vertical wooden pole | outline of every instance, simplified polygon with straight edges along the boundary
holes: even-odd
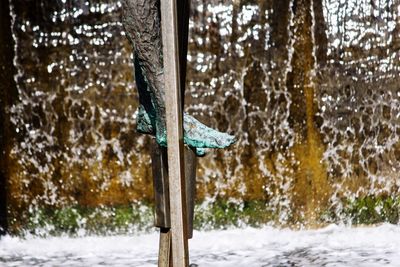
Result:
[[[182,112],[181,104],[180,73],[178,43],[177,11],[176,0],[161,0],[161,18],[162,26],[163,48],[164,67],[165,89],[166,114],[167,126],[168,157],[169,175],[169,187],[171,220],[172,262],[174,267],[184,267],[188,266],[188,254],[187,227],[186,204],[184,172],[183,141]]]
[[[171,259],[171,233],[170,228],[160,228],[159,253],[158,263],[158,267],[170,267]]]
[[[178,10],[177,9],[178,23],[178,30],[179,52],[179,59],[181,90],[181,100],[182,108],[184,107],[186,75],[188,46],[189,28],[190,4],[191,0],[177,0],[177,4]]]

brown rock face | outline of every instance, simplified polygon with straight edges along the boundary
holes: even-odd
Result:
[[[221,199],[235,202],[258,200],[266,203],[266,211],[275,214],[276,222],[284,224],[319,224],[327,211],[340,212],[344,200],[367,195],[397,195],[400,152],[400,72],[399,5],[390,2],[357,4],[355,0],[346,2],[309,0],[209,1],[196,0],[192,5],[189,39],[188,65],[185,110],[208,125],[238,135],[238,144],[230,150],[212,152],[198,163],[198,199]],[[124,205],[138,201],[152,201],[151,172],[148,151],[149,139],[135,132],[135,114],[138,103],[133,76],[132,53],[120,22],[121,4],[116,1],[27,1],[13,0],[11,11],[15,48],[1,44],[1,61],[3,68],[1,89],[1,148],[5,151],[0,160],[2,172],[0,183],[7,179],[9,218],[12,229],[19,229],[37,209],[79,205],[85,207]],[[6,24],[1,23],[1,37],[11,41]],[[16,72],[12,71],[12,58]]]

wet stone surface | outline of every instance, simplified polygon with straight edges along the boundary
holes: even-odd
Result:
[[[224,132],[235,133],[237,144],[230,149],[213,151],[199,161],[198,182],[198,200],[225,199],[231,201],[256,200],[266,202],[265,212],[273,214],[278,224],[339,222],[349,218],[343,211],[346,202],[367,196],[398,196],[400,163],[400,42],[399,3],[395,1],[312,1],[308,0],[206,1],[195,0],[192,4],[190,24],[187,83],[185,111],[206,125]],[[16,96],[8,108],[11,118],[9,180],[9,205],[11,229],[17,231],[38,217],[43,209],[57,209],[77,204],[82,207],[129,205],[138,201],[152,202],[149,140],[136,132],[136,123],[138,102],[132,62],[132,51],[121,23],[121,2],[108,0],[78,1],[65,0],[37,1],[14,0],[11,10],[13,38],[15,42]]]

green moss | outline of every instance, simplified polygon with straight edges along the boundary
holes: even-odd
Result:
[[[368,195],[370,196],[359,197],[359,198],[343,200],[343,206],[340,211],[332,209],[329,209],[322,212],[319,217],[321,224],[343,222],[355,225],[368,225],[382,223],[387,223],[398,224],[400,219],[400,196],[376,196]]]
[[[382,196],[365,196],[367,197],[358,198],[352,201],[349,201],[344,211],[345,215],[351,219],[353,224],[373,224],[385,222],[396,224],[399,223],[400,203],[400,197]]]
[[[72,235],[107,235],[149,231],[153,231],[153,205],[149,203],[139,203],[128,206],[102,207],[94,208],[76,206],[59,209],[40,209],[33,212],[30,221],[25,230],[36,235],[59,235],[63,234]],[[225,229],[231,227],[238,227],[245,226],[260,227],[267,224],[277,222],[277,214],[268,209],[268,203],[261,201],[232,202],[220,199],[213,202],[198,203],[195,208],[194,228],[198,230]],[[338,214],[329,209],[319,214],[319,221],[321,225],[349,220],[354,224],[373,224],[385,222],[398,224],[400,216],[400,197],[384,197],[369,196],[346,201],[342,212]]]
[[[58,210],[56,210],[52,215],[54,223],[60,231],[67,232],[75,232],[79,227],[79,223],[81,218],[81,214],[78,211],[78,210],[72,207],[69,207]]]
[[[139,203],[128,206],[104,207],[93,208],[76,206],[72,207],[66,207],[58,209],[39,209],[32,212],[29,222],[24,232],[42,236],[51,235],[61,235],[65,234],[73,236],[79,235],[96,234],[106,235],[113,234],[120,234],[124,233],[146,231],[153,227],[153,208],[151,204],[145,203]]]
[[[149,203],[139,203],[128,206],[104,207],[93,208],[76,206],[57,209],[39,209],[32,212],[29,222],[24,232],[42,236],[51,235],[69,235],[73,236],[82,235],[108,235],[147,231],[153,229],[153,205]],[[256,227],[264,225],[274,219],[271,212],[268,212],[266,203],[261,201],[253,201],[238,203],[234,203],[223,200],[219,200],[205,205],[200,204],[195,206],[195,214],[194,225],[195,229],[223,229],[229,227],[237,227],[245,225]]]
[[[264,225],[269,222],[274,221],[274,217],[272,212],[268,211],[266,202],[260,201],[247,201],[238,203],[234,203],[223,200],[219,200],[207,205],[197,205],[195,208],[194,229],[224,229],[230,227],[238,227],[243,225],[247,225],[257,227]]]

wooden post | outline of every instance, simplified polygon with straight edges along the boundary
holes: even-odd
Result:
[[[160,228],[160,233],[159,250],[158,267],[170,267],[171,265],[171,233],[170,228]]]
[[[174,267],[184,267],[188,266],[188,254],[187,227],[186,204],[184,173],[183,140],[182,114],[181,101],[180,75],[178,43],[177,11],[176,0],[161,0],[161,14],[163,47],[165,91],[167,130],[168,154],[169,178],[170,210],[171,216],[172,263]]]
[[[178,30],[179,52],[179,59],[181,90],[181,100],[182,108],[184,107],[186,74],[188,45],[189,28],[190,4],[191,0],[177,0],[177,4],[178,10],[177,14],[178,18]]]
[[[171,234],[170,230],[171,226],[170,207],[169,185],[168,174],[168,162],[167,149],[158,145],[154,139],[152,146],[152,151],[151,155],[152,159],[153,186],[154,190],[155,208],[155,216],[154,225],[160,229],[159,267],[170,267],[170,262]],[[194,200],[195,202],[196,184],[196,174],[197,158],[193,149],[185,147],[184,151],[186,196],[187,230],[187,238],[190,239],[193,234]]]

